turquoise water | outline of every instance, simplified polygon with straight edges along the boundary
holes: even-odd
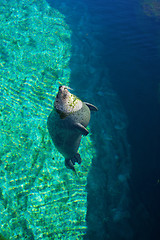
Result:
[[[0,38],[0,73],[1,77],[0,94],[0,124],[1,128],[0,165],[0,234],[9,239],[73,239],[110,240],[159,239],[159,177],[159,123],[160,115],[159,108],[160,100],[159,64],[160,60],[159,49],[159,24],[160,18],[159,1],[153,0],[128,1],[124,0],[105,0],[82,1],[64,0],[60,1],[46,0],[9,0],[0,2],[0,25],[1,29]],[[82,165],[76,165],[77,175],[65,167],[63,158],[54,147],[47,130],[47,118],[53,107],[53,102],[59,86],[63,84],[75,89],[73,93],[85,101],[95,104],[99,109],[97,113],[92,115],[89,127],[90,135],[83,138],[79,149],[82,159]]]
[[[70,71],[69,64],[71,53],[71,30],[65,21],[65,17],[57,10],[50,8],[46,1],[14,1],[0,2],[1,35],[0,64],[1,85],[0,90],[0,104],[1,108],[0,123],[1,128],[0,165],[0,231],[2,235],[9,239],[77,239],[81,239],[86,232],[87,193],[85,189],[87,182],[87,175],[95,152],[91,138],[91,134],[82,140],[81,145],[79,149],[82,159],[86,159],[80,167],[76,166],[77,176],[65,167],[63,158],[53,145],[47,129],[47,118],[53,108],[53,102],[58,90],[59,84],[69,85],[70,79]]]

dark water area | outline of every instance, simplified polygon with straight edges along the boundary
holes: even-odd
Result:
[[[79,44],[79,54],[86,54],[86,60],[89,51],[93,51],[93,59],[88,58],[92,66],[92,60],[97,67],[105,70],[107,69],[113,88],[118,94],[127,114],[129,123],[128,128],[128,141],[131,147],[132,166],[131,183],[132,197],[136,199],[134,204],[141,202],[147,210],[153,223],[151,234],[148,239],[158,239],[160,218],[159,210],[160,194],[160,125],[160,89],[159,91],[160,78],[160,10],[159,12],[160,2],[151,0],[150,1],[124,0],[109,0],[75,1],[70,0],[56,1],[48,0],[51,5],[57,8],[66,15],[66,20],[73,31],[73,52],[75,47],[74,44]],[[85,86],[86,88],[87,83],[81,84],[80,80],[83,74],[79,73],[77,77],[77,87],[83,92]],[[75,65],[71,63],[71,67]]]

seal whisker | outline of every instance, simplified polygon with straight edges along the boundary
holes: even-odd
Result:
[[[70,90],[75,91],[73,89],[68,86],[63,85],[63,87],[64,87]]]

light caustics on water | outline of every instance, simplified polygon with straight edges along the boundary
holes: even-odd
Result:
[[[64,16],[56,10],[49,7],[45,0],[33,0],[29,1],[25,0],[21,1],[12,0],[10,1],[0,1],[1,34],[0,45],[0,73],[1,79],[0,96],[0,125],[1,131],[0,140],[1,144],[0,151],[0,232],[11,239],[26,239],[26,237],[37,239],[75,239],[78,235],[78,239],[82,238],[86,231],[87,194],[85,190],[88,171],[95,152],[89,135],[83,140],[79,151],[83,160],[82,166],[77,166],[78,177],[65,168],[63,158],[54,147],[49,136],[47,129],[47,118],[53,107],[53,102],[60,82],[68,86],[70,78],[69,62],[71,53],[71,31],[68,25],[65,23]]]

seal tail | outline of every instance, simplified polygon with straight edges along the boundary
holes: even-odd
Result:
[[[72,169],[75,173],[76,171],[74,166],[76,162],[79,164],[81,164],[81,160],[82,161],[79,153],[77,153],[72,157],[74,158],[69,159],[65,159],[65,166],[70,169]]]

